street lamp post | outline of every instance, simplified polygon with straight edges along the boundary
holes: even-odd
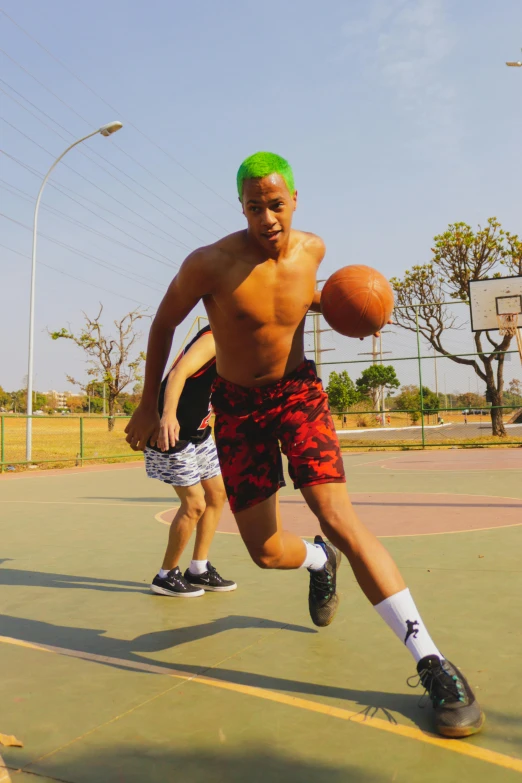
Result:
[[[26,459],[29,463],[32,458],[32,425],[33,403],[33,366],[34,344],[34,315],[35,293],[36,253],[38,211],[43,190],[51,173],[63,157],[74,147],[99,133],[104,136],[108,136],[122,128],[122,122],[115,121],[102,126],[89,134],[79,139],[68,147],[54,162],[48,171],[41,185],[35,205],[33,231],[32,259],[31,278],[30,301],[29,334],[28,369],[27,394],[26,452]]]

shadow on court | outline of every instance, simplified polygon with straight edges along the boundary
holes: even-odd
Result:
[[[121,662],[108,660],[92,661],[101,665],[126,670],[124,662],[161,667],[163,675],[169,672],[191,676],[204,674],[225,682],[304,696],[315,696],[355,702],[361,706],[361,713],[384,718],[395,724],[391,710],[399,713],[411,720],[424,730],[432,731],[431,710],[418,708],[422,691],[413,694],[387,693],[326,685],[217,667],[213,666],[166,662],[149,658],[138,653],[155,653],[233,629],[279,629],[292,632],[317,633],[307,627],[288,625],[260,618],[230,616],[207,623],[141,635],[132,640],[117,639],[104,635],[105,630],[60,626],[49,623],[4,615],[0,615],[0,627],[2,635],[33,643],[43,644],[63,648],[63,654],[67,656],[69,650],[120,659]],[[342,679],[350,678],[348,672]]]
[[[37,767],[40,774],[48,774],[65,781],[85,780],[85,770],[89,770],[89,779],[111,783],[116,782],[135,783],[145,781],[171,781],[177,779],[190,781],[194,783],[245,783],[321,783],[384,783],[392,778],[373,773],[369,774],[359,767],[351,765],[336,766],[309,759],[296,759],[265,747],[253,748],[244,754],[232,753],[225,743],[222,752],[196,751],[192,752],[158,749],[150,745],[138,744],[114,745],[107,749],[96,748],[96,752],[78,755],[71,750],[67,761],[50,760]],[[28,771],[33,769],[29,764]]]
[[[81,589],[95,590],[105,592],[150,592],[147,584],[137,582],[89,577],[7,568],[0,568],[0,585],[13,586],[24,586],[50,588]],[[8,561],[0,561],[0,564]]]

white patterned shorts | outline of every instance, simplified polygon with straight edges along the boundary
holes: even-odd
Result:
[[[200,444],[194,444],[190,443],[180,451],[176,453],[159,452],[147,447],[144,452],[147,477],[160,480],[170,485],[184,487],[192,486],[200,482],[217,476],[221,473],[216,449],[213,438],[209,436]]]

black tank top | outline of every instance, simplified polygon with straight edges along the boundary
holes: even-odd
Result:
[[[211,387],[216,375],[216,360],[214,358],[192,376],[187,379],[179,400],[177,410],[177,418],[180,425],[180,439],[168,453],[174,453],[186,447],[187,443],[199,444],[208,438],[211,432],[209,422],[211,414],[210,397]],[[211,333],[211,326],[206,326],[198,332],[195,336],[185,347],[161,384],[158,407],[161,416],[163,412],[165,391],[170,373],[195,342],[204,335]]]

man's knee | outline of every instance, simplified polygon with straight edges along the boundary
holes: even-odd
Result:
[[[351,519],[350,508],[346,508],[345,504],[340,505],[335,503],[324,503],[318,508],[316,513],[322,531],[327,538],[331,538],[349,531],[351,526]]]
[[[221,507],[224,505],[227,498],[225,489],[224,487],[218,488],[206,489],[204,497],[204,501],[207,507],[212,507],[216,508]]]
[[[196,495],[186,497],[183,503],[183,510],[185,515],[195,523],[201,518],[206,508],[205,496],[201,493]]]
[[[259,549],[249,548],[250,555],[254,563],[259,567],[263,569],[277,569],[283,557],[283,549]]]

